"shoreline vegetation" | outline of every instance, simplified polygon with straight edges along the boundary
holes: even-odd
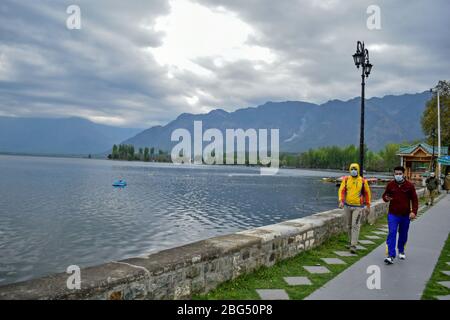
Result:
[[[348,171],[348,164],[359,161],[359,148],[354,145],[344,146],[346,147],[332,146],[322,147],[302,152],[296,153],[280,152],[280,168],[293,169],[312,169]],[[110,160],[134,161],[153,162],[163,162],[168,163],[172,162],[169,152],[150,147],[140,148],[136,149],[133,145],[121,144],[113,146],[112,153],[106,157]],[[386,145],[383,149],[377,152],[366,149],[365,154],[366,170],[372,172],[390,172],[401,161],[397,153],[402,144],[391,143]],[[249,166],[265,166],[258,162],[258,165],[249,164],[248,158],[248,153],[246,153],[245,160],[245,165]],[[234,158],[234,164],[237,164],[237,154],[235,151]],[[226,156],[224,153],[223,165],[226,165]]]
[[[121,144],[117,145],[115,143],[112,149],[112,153],[106,157],[110,160],[121,160],[132,161],[155,162],[171,162],[169,153],[162,150],[157,150],[153,147],[148,147],[135,149],[134,145],[125,144]]]

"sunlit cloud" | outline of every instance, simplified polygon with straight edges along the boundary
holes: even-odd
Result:
[[[367,46],[368,50],[370,51],[382,53],[393,49],[393,46],[390,45],[385,43],[381,43],[377,44],[371,44]]]
[[[122,118],[117,117],[97,116],[92,116],[86,115],[86,118],[94,122],[110,125],[121,126],[125,124],[126,124],[126,120]]]
[[[256,36],[255,30],[249,25],[240,20],[236,15],[220,7],[216,10],[212,10],[202,5],[185,0],[170,0],[171,11],[169,15],[157,18],[154,29],[165,34],[162,46],[148,49],[160,64],[169,66],[173,70],[187,70],[203,76],[211,75],[211,71],[196,63],[195,59],[201,57],[214,57],[214,63],[216,67],[222,67],[225,63],[245,59],[256,61],[260,60],[269,63],[273,62],[276,57],[268,48],[248,44],[247,41],[250,36]],[[173,77],[172,71],[168,77]]]

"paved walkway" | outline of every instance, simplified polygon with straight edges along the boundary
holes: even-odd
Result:
[[[394,265],[385,265],[383,261],[385,254],[385,244],[381,245],[330,281],[323,287],[317,290],[305,299],[310,300],[322,300],[326,299],[333,300],[361,300],[384,299],[393,300],[397,299],[406,300],[419,300],[432,273],[440,255],[442,249],[450,231],[450,195],[447,195],[410,225],[409,237],[406,249],[407,259],[403,261],[396,259]],[[376,265],[380,267],[381,289],[368,289],[367,280],[374,273],[367,273],[367,267]]]

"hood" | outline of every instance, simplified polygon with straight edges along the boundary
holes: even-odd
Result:
[[[356,167],[358,172],[358,176],[360,176],[360,167],[358,163],[352,163],[351,165],[350,163],[349,170],[350,173],[350,169],[353,167]]]

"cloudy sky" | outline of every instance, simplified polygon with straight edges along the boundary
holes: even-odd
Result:
[[[80,116],[104,124],[143,128],[168,122],[183,112],[204,113],[218,107],[230,111],[271,101],[300,100],[319,103],[332,99],[349,99],[360,94],[360,76],[351,59],[358,40],[365,40],[374,68],[367,85],[367,97],[420,92],[435,84],[440,79],[450,79],[450,18],[450,2],[446,0],[412,0],[408,1],[380,0],[169,0],[70,0],[1,0],[0,5],[0,116],[53,117]],[[65,24],[70,15],[66,11],[70,5],[78,5],[81,10],[81,29],[69,30]],[[366,11],[371,4],[380,7],[381,29],[369,30],[366,20],[373,15]]]

